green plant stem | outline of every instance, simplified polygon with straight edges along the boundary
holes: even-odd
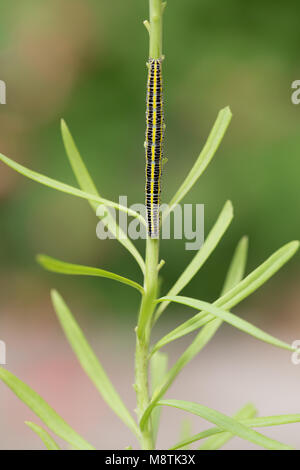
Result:
[[[149,347],[151,331],[151,322],[156,304],[157,294],[158,278],[159,240],[152,239],[148,238],[146,244],[146,269],[144,281],[144,293],[142,299],[140,310],[138,323],[136,331],[136,344],[135,375],[136,379],[135,386],[137,401],[137,410],[139,421],[150,402],[148,382],[149,356]],[[151,421],[150,418],[147,424],[141,433],[141,445],[143,449],[153,449],[154,443]]]
[[[142,298],[136,332],[135,378],[135,387],[137,399],[137,410],[138,419],[140,420],[148,406],[150,401],[148,381],[149,363],[149,347],[153,314],[156,306],[158,286],[159,244],[159,240],[148,237],[146,243],[145,271],[144,278],[144,292]],[[149,0],[149,9],[150,21],[145,23],[150,35],[149,56],[154,59],[160,59],[162,56],[162,18],[165,5],[161,0]],[[154,449],[154,437],[150,418],[142,430],[140,439],[142,448],[149,450]]]
[[[150,8],[149,7],[150,21],[150,37],[149,56],[154,59],[160,59],[162,56],[162,45],[163,15],[163,11],[166,4],[161,0],[149,0],[149,4]]]

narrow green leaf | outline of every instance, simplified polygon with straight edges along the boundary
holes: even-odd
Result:
[[[291,241],[279,249],[273,254],[263,263],[251,273],[248,276],[218,299],[218,306],[222,305],[227,308],[230,308],[243,300],[256,290],[274,275],[297,251],[299,247],[299,241]]]
[[[183,449],[184,447],[187,451],[189,448],[189,441],[192,435],[192,424],[190,420],[186,418],[184,418],[181,423],[180,436],[180,446],[177,448],[179,449]]]
[[[258,427],[270,427],[280,425],[297,423],[300,422],[300,414],[293,414],[289,415],[282,415],[266,417],[262,417],[241,419],[240,422],[244,426],[257,428]],[[171,448],[170,450],[175,450],[185,445],[193,443],[199,440],[201,440],[210,436],[220,436],[228,434],[220,428],[216,427],[201,432],[193,436],[185,441],[181,441]]]
[[[286,415],[278,415],[266,417],[262,417],[252,418],[244,420],[243,421],[244,424],[250,427],[265,427],[281,425],[286,424],[290,424],[300,422],[300,414],[288,414]]]
[[[248,237],[244,236],[239,242],[236,248],[231,262],[227,273],[222,291],[222,295],[238,284],[244,276],[246,266],[248,250]]]
[[[101,269],[73,264],[67,263],[45,255],[38,255],[37,258],[38,263],[45,269],[49,271],[58,273],[74,275],[81,275],[96,276],[111,279],[130,286],[136,289],[143,294],[144,292],[143,287],[134,281],[108,271]]]
[[[170,208],[169,212],[173,210],[174,206],[179,203],[195,184],[206,168],[214,156],[223,138],[232,117],[232,114],[228,106],[220,111],[206,142],[198,158],[182,184],[172,199],[169,204]]]
[[[216,318],[205,325],[188,348],[184,352],[166,375],[164,381],[161,386],[156,389],[148,408],[152,409],[157,401],[162,398],[177,376],[184,367],[194,358],[213,336],[222,323],[222,320]],[[232,271],[239,272],[242,277],[244,274],[244,270],[237,268],[240,262],[244,268],[246,264],[247,250],[242,250],[243,256],[240,256],[241,250],[240,251],[241,241],[240,241],[235,251],[226,277],[225,284],[227,283],[227,288],[234,287],[234,284],[230,285],[229,281],[227,281],[229,275]],[[231,281],[232,283],[241,281],[236,277],[230,275]]]
[[[91,177],[89,172],[86,167],[77,147],[66,123],[62,118],[61,123],[61,131],[65,149],[68,158],[74,174],[80,187],[83,191],[87,192],[95,196],[100,196],[95,184]],[[97,202],[90,200],[89,202],[92,208],[96,211],[98,206]]]
[[[60,450],[60,448],[54,440],[49,434],[49,433],[40,426],[32,422],[26,421],[25,420],[25,424],[34,432],[38,435],[45,445],[48,451],[49,450]]]
[[[0,153],[0,160],[7,165],[16,171],[33,180],[39,183],[57,190],[77,197],[97,202],[98,204],[102,204],[105,206],[114,208],[118,210],[126,213],[131,216],[136,218],[144,225],[146,225],[144,218],[136,212],[124,206],[118,204],[114,202],[86,192],[82,191],[67,184],[58,181],[28,169],[25,167],[17,163]]]
[[[230,308],[259,287],[265,282],[285,264],[295,253],[299,246],[299,241],[293,241],[282,247],[242,281],[232,288],[215,302],[216,306]],[[214,335],[222,323],[222,319],[216,318],[202,328],[196,337],[165,376],[165,381],[155,392],[148,407],[151,411],[157,401],[162,398],[177,376],[181,371],[206,345]],[[234,256],[233,263],[237,262],[238,256],[236,251]]]
[[[102,366],[95,355],[85,338],[82,331],[78,325],[64,301],[57,291],[52,291],[51,294],[53,305],[61,325],[70,344],[82,367],[96,387],[105,401],[120,418],[131,430],[135,435],[139,436],[139,431],[137,425],[110,381]]]
[[[0,368],[0,378],[19,398],[22,401],[45,423],[47,427],[60,437],[77,449],[86,450],[93,450],[94,448],[70,427],[45,401],[45,400],[27,385],[11,373],[3,368]]]
[[[168,375],[167,379],[162,389],[162,393],[157,396],[162,396],[174,380],[178,374],[187,363],[195,357],[198,353],[213,336],[222,323],[222,320],[215,318],[205,325],[192,343],[183,354]],[[222,292],[224,294],[240,282],[244,275],[246,267],[248,248],[248,237],[243,236],[237,245],[227,272]],[[203,439],[215,434],[215,430],[210,430],[204,431],[198,435],[200,439],[189,440],[187,443],[181,442],[171,449],[177,449],[201,439]]]
[[[177,443],[168,450],[176,450],[184,448],[189,445],[200,440],[214,436],[225,433],[222,429],[215,427],[214,428],[210,428],[186,439],[184,439]]]
[[[245,279],[234,286],[214,303],[216,306],[227,308],[231,308],[248,295],[256,290],[283,266],[295,253],[299,246],[299,242],[290,242],[277,251],[260,266],[249,275]],[[170,386],[184,366],[188,363],[201,351],[214,335],[222,323],[222,319],[216,318],[210,322],[205,326],[201,330],[188,348],[184,352],[167,375],[165,383],[161,389],[161,393],[156,394],[161,397]],[[236,263],[239,258],[238,255],[239,251],[236,251],[232,263]],[[228,284],[227,288],[231,287]]]
[[[82,190],[95,196],[100,197],[100,195],[85,165],[67,125],[63,119],[61,122],[61,128],[62,136],[66,152],[71,166],[78,183]],[[106,224],[109,230],[113,235],[134,257],[141,268],[142,272],[144,272],[145,268],[144,260],[131,241],[121,229],[109,212],[108,212],[106,217],[102,219],[102,223]],[[90,199],[89,202],[94,211],[97,211],[98,203]]]
[[[287,350],[292,351],[296,350],[292,346],[266,333],[257,327],[233,314],[225,310],[219,308],[210,303],[199,300],[181,296],[167,296],[157,300],[160,302],[167,300],[188,306],[195,309],[201,309],[206,311],[210,313],[214,316],[228,323],[238,329],[262,341]]]
[[[174,285],[168,293],[167,296],[172,296],[176,295],[185,287],[201,268],[217,246],[232,220],[233,216],[233,209],[231,201],[227,201],[224,206],[216,222],[210,232],[204,243],[194,257],[182,274],[180,276]],[[170,303],[166,302],[159,306],[154,319],[157,320],[168,305]]]
[[[199,404],[180,400],[161,400],[157,405],[174,407],[201,417],[210,422],[215,424],[221,429],[264,448],[272,450],[291,450],[291,447],[269,438],[249,428],[236,420],[221,413],[215,410]],[[141,429],[144,429],[144,425],[148,417],[144,415],[140,423]]]
[[[151,351],[151,355],[152,355],[171,342],[176,340],[195,330],[200,328],[207,324],[215,318],[210,314],[206,312],[200,312],[198,315],[193,317],[177,327],[167,334],[156,343],[153,347]]]
[[[231,440],[235,436],[228,432],[222,432],[224,433],[217,434],[208,438],[202,445],[198,450],[218,450]],[[249,403],[243,407],[234,415],[234,419],[240,422],[246,419],[256,417],[257,411],[253,404]]]
[[[159,387],[163,381],[165,375],[167,371],[168,361],[168,356],[164,353],[158,352],[152,356],[150,361],[151,381],[151,388],[153,393],[155,389]],[[158,407],[153,410],[152,417],[152,427],[154,440],[154,444],[156,442],[160,419],[160,415],[161,411],[160,407]]]
[[[223,290],[224,293],[213,305],[217,307],[232,308],[257,289],[271,277],[284,264],[285,264],[296,251],[298,247],[298,242],[292,242],[281,248],[275,253],[271,257],[239,283],[236,282],[244,271],[246,255],[245,244],[240,242],[236,252],[234,259],[227,276]],[[170,342],[175,340],[196,330],[207,324],[203,330],[204,337],[207,333],[209,340],[216,330],[222,323],[221,319],[216,320],[213,315],[209,315],[207,311],[202,311],[197,314],[173,330],[164,337],[154,346],[153,351],[158,350]]]
[[[209,312],[218,317],[218,323],[214,320],[210,321],[200,332],[189,346],[184,352],[166,375],[163,383],[155,392],[148,407],[145,412],[145,414],[149,414],[158,401],[163,396],[180,372],[199,352],[208,342],[219,327],[222,321],[224,321],[249,334],[261,340],[274,345],[275,346],[294,351],[295,348],[265,333],[261,330],[247,322],[232,314],[216,307],[212,304],[202,303],[202,309]],[[199,308],[200,302],[196,307],[194,301],[190,299],[182,297],[176,297],[180,299],[180,303],[191,306],[194,305],[193,308]],[[207,304],[205,308],[203,304]]]
[[[215,303],[218,307],[231,308],[256,290],[270,278],[295,254],[299,247],[299,242],[293,241],[283,246],[272,255],[261,265],[251,273],[242,281],[238,282],[234,285],[227,284],[227,278],[222,292],[223,294]],[[183,355],[183,358],[188,362],[200,352],[211,339],[222,323],[222,320],[216,318],[207,324],[198,334],[191,345]],[[239,257],[239,251],[237,247],[232,264],[238,263]],[[244,250],[244,257],[248,254]],[[244,264],[245,266],[246,257]]]

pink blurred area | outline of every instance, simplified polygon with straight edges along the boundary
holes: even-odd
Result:
[[[29,301],[22,306],[2,307],[1,316],[1,337],[7,344],[7,368],[31,386],[47,400],[61,416],[98,449],[123,449],[130,444],[137,449],[137,443],[130,433],[103,401],[80,367],[63,334],[50,304],[50,299],[46,296],[34,305]],[[168,392],[167,397],[192,401],[204,404],[230,415],[249,401],[257,407],[260,416],[278,414],[299,413],[300,366],[292,365],[290,353],[259,342],[228,326],[222,326],[213,340],[181,374]],[[122,324],[107,312],[88,317],[82,308],[77,308],[71,301],[70,306],[111,379],[133,413],[135,401],[133,387],[134,322],[131,320]],[[250,319],[254,316],[256,324],[270,333],[288,342],[300,339],[299,304],[296,284],[275,301],[269,303],[269,307],[262,309],[238,308],[238,313]],[[1,401],[0,449],[39,449],[43,447],[36,435],[23,423],[27,420],[39,421],[27,407],[19,401],[5,385],[0,384]],[[168,448],[178,440],[181,421],[188,416],[177,409],[163,409],[158,448]],[[300,449],[300,423],[261,430],[267,435]],[[186,338],[171,345],[168,350],[173,362],[188,343]],[[253,445],[236,438],[226,445],[225,449],[256,449]],[[211,426],[199,417],[190,416],[193,434]],[[170,313],[166,312],[161,327],[155,334],[160,337],[162,331],[170,329],[173,324]]]

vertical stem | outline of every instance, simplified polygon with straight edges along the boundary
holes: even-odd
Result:
[[[146,247],[146,268],[144,282],[144,288],[145,292],[142,299],[139,316],[136,338],[136,349],[135,372],[136,380],[135,387],[137,398],[137,409],[138,419],[140,420],[150,401],[148,384],[149,354],[149,346],[151,330],[151,321],[155,307],[155,303],[157,296],[158,272],[159,240],[155,239],[147,238]],[[141,433],[141,445],[143,449],[153,449],[154,447],[151,419],[149,420],[146,427]]]
[[[164,3],[160,0],[149,0],[150,12],[149,10],[150,16],[150,37],[149,52],[149,56],[154,59],[160,59],[162,56],[162,47],[163,17]]]
[[[145,275],[144,276],[144,293],[141,304],[136,332],[135,378],[135,387],[137,399],[137,411],[138,419],[140,420],[150,401],[148,384],[149,354],[149,347],[151,331],[151,323],[156,304],[158,284],[159,241],[148,237],[146,243]],[[149,0],[150,12],[150,35],[149,56],[154,59],[160,59],[162,56],[162,17],[165,4],[160,0]],[[151,421],[150,419],[141,433],[141,448],[150,450],[154,448],[154,442]]]

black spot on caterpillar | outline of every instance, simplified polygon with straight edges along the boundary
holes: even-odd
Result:
[[[159,230],[160,218],[159,211],[161,188],[161,180],[162,166],[163,150],[164,130],[165,126],[164,121],[162,84],[162,59],[150,59],[148,63],[147,103],[146,116],[146,139],[145,143],[146,155],[146,185],[145,189],[148,232],[149,238],[159,238]]]

